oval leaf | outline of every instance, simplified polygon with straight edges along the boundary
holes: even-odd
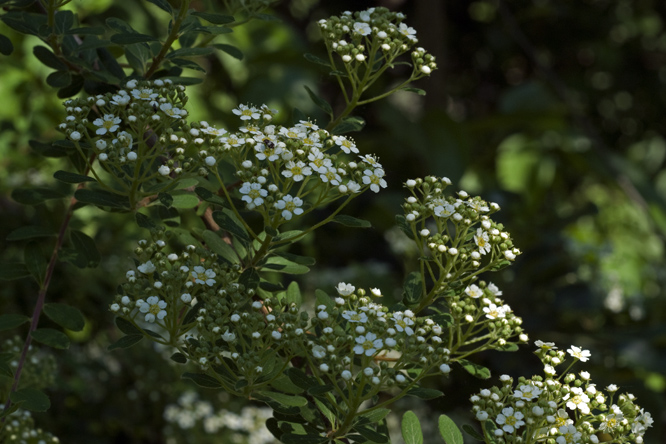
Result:
[[[30,276],[30,273],[25,264],[21,263],[5,263],[0,265],[0,280],[7,280],[7,281],[19,279]]]
[[[438,425],[440,433],[446,444],[464,444],[463,436],[461,432],[458,428],[454,421],[444,414],[439,417]]]
[[[321,109],[325,111],[327,114],[332,115],[332,109],[329,103],[322,98],[317,95],[306,85],[303,85],[312,101]]]
[[[406,444],[423,444],[423,436],[421,428],[420,423],[416,415],[411,411],[407,411],[403,416],[402,420],[401,429],[403,438]]]
[[[232,16],[214,13],[202,12],[193,12],[192,15],[200,18],[214,24],[218,24],[218,25],[231,23],[235,21],[234,17]]]
[[[372,226],[370,222],[366,220],[359,219],[352,216],[346,215],[336,215],[332,220],[332,222],[336,222],[348,227],[359,228],[369,228]]]
[[[5,314],[0,316],[0,331],[8,330],[19,326],[31,320],[26,316],[18,314]]]
[[[19,404],[22,409],[38,412],[44,412],[48,410],[50,406],[50,400],[44,393],[39,390],[32,388],[24,388],[10,394],[10,398],[13,403]]]
[[[486,379],[490,378],[491,374],[489,369],[485,367],[464,359],[460,359],[458,362],[467,372],[476,377],[480,379]]]
[[[56,235],[51,230],[45,227],[37,226],[24,226],[26,227],[21,227],[13,231],[7,236],[6,240],[11,241],[23,240],[28,239],[40,237],[48,237]]]
[[[256,393],[262,396],[267,397],[276,401],[283,405],[293,407],[301,407],[307,405],[307,399],[301,396],[287,395],[282,393],[267,391],[261,391]]]
[[[72,184],[76,183],[89,182],[96,182],[95,178],[61,170],[54,173],[53,177],[58,180],[62,182]]]
[[[145,337],[142,335],[127,335],[122,337],[114,343],[110,345],[107,349],[110,351],[116,349],[123,349],[128,348],[134,345],[143,339]]]
[[[221,383],[216,379],[206,374],[192,373],[184,373],[182,376],[183,379],[190,379],[196,384],[201,387],[208,388],[222,388]]]
[[[197,196],[190,194],[182,194],[178,195],[172,195],[173,199],[170,205],[175,208],[188,209],[194,208],[199,204],[199,200]]]
[[[223,240],[221,239],[219,235],[209,230],[205,230],[202,235],[207,247],[219,256],[227,261],[232,264],[241,262],[231,246]]]
[[[226,44],[214,44],[213,46],[218,49],[222,51],[239,60],[243,60],[244,56],[241,50],[234,46]]]
[[[62,327],[72,331],[79,331],[83,330],[85,323],[84,317],[78,309],[69,305],[57,303],[49,303],[44,305],[44,313],[53,321]]]
[[[70,344],[69,338],[65,334],[60,331],[54,329],[46,328],[41,328],[31,332],[32,338],[36,341],[51,347],[59,349],[68,349]]]

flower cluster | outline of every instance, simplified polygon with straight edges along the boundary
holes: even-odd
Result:
[[[434,57],[426,52],[422,47],[414,48],[418,41],[414,28],[407,26],[403,21],[406,17],[401,13],[396,13],[382,7],[377,7],[358,12],[345,12],[339,17],[335,16],[318,21],[328,52],[337,54],[345,64],[353,68],[360,64],[365,67],[375,65],[379,60],[389,67],[397,57],[411,50],[413,67],[412,80],[428,75],[437,68]]]
[[[223,159],[234,165],[240,184],[237,190],[237,195],[248,209],[260,212],[268,225],[276,226],[285,221],[289,221],[307,213],[309,209],[325,205],[343,196],[354,196],[368,189],[377,192],[387,186],[384,176],[384,170],[375,157],[368,155],[359,156],[357,160],[343,159],[360,152],[351,138],[331,134],[309,121],[302,121],[290,127],[270,124],[276,112],[265,105],[258,108],[248,105],[241,105],[232,112],[240,117],[242,125],[236,133],[229,133],[203,122],[192,125],[191,133],[203,141],[199,155],[211,173],[218,174],[217,165]]]
[[[534,376],[529,379],[520,377],[516,385],[509,375],[500,376],[501,386],[482,390],[471,398],[476,417],[483,425],[484,433],[498,443],[531,442],[540,441],[561,444],[596,443],[608,441],[620,443],[642,443],[644,433],[653,422],[651,415],[635,404],[635,397],[630,394],[617,394],[618,388],[614,385],[608,386],[605,392],[592,383],[589,372],[582,371],[578,375],[568,372],[577,361],[585,362],[590,356],[589,351],[573,346],[566,352],[574,360],[560,376],[555,368],[565,363],[566,354],[551,343],[536,341],[537,349],[536,353],[544,364],[544,377]]]
[[[29,411],[18,409],[7,416],[2,428],[0,428],[0,442],[10,444],[56,444],[61,443],[59,439],[51,434],[35,427],[34,421]],[[0,410],[4,409],[4,406],[0,406]]]

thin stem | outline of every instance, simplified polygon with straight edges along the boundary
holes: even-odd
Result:
[[[165,41],[159,54],[153,58],[151,65],[147,72],[145,73],[144,77],[148,79],[157,71],[168,52],[175,41],[179,36],[180,27],[187,16],[187,14],[191,0],[182,0],[178,14],[175,18],[170,32]]]

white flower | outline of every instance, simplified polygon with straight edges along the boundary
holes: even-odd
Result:
[[[165,176],[169,175],[171,171],[169,167],[167,165],[163,165],[158,168],[159,175]]]
[[[361,323],[366,323],[368,319],[367,315],[363,312],[358,313],[355,311],[350,311],[346,310],[342,312],[342,317],[348,320],[349,322],[354,323],[360,322]]]
[[[258,110],[254,107],[249,107],[241,103],[238,108],[231,111],[236,115],[239,116],[241,120],[249,120],[253,119],[258,120],[261,116]]]
[[[538,398],[543,391],[531,384],[527,384],[525,385],[521,385],[519,389],[514,392],[513,397],[518,398],[529,401],[535,398]]]
[[[556,440],[557,444],[572,444],[580,442],[582,436],[581,432],[578,432],[575,426],[570,424],[560,426],[558,430],[561,435]]]
[[[496,421],[497,424],[502,426],[503,430],[508,433],[513,433],[515,429],[517,429],[526,423],[522,420],[524,416],[521,412],[514,412],[514,408],[510,407],[502,409],[502,413],[497,416]]]
[[[255,206],[259,206],[264,202],[263,197],[266,197],[268,193],[267,191],[263,189],[261,184],[257,183],[244,182],[239,192],[244,195],[241,199],[246,202]]]
[[[451,369],[449,365],[445,364],[441,364],[439,368],[439,369],[442,373],[446,374],[450,373]]]
[[[112,114],[105,114],[102,118],[98,118],[93,121],[93,124],[101,128],[96,129],[96,134],[100,135],[104,135],[108,132],[114,132],[118,129],[118,125],[121,121],[120,117],[115,116]]]
[[[414,333],[413,329],[410,327],[414,325],[414,321],[408,316],[407,316],[402,312],[399,311],[394,313],[391,319],[395,321],[395,327],[399,332],[403,332],[409,336],[413,335]]]
[[[341,376],[343,379],[348,381],[349,380],[352,378],[352,375],[350,371],[348,370],[344,370],[343,372],[342,370]]]
[[[166,115],[177,119],[181,117],[181,114],[183,117],[186,113],[185,111],[173,106],[172,104],[168,103],[164,103],[160,105],[160,110],[166,114]]]
[[[465,293],[472,298],[476,299],[482,296],[483,296],[483,290],[481,289],[477,286],[473,284],[469,286],[465,289]]]
[[[575,410],[577,407],[583,414],[590,414],[590,409],[588,405],[590,399],[584,392],[582,388],[578,387],[572,387],[571,392],[564,397],[563,400],[567,400],[566,406],[570,409]]]
[[[369,377],[373,375],[374,374],[374,370],[370,367],[366,367],[363,371],[364,375],[368,376]]]
[[[382,168],[376,168],[373,170],[367,169],[364,171],[364,175],[362,179],[364,184],[369,185],[371,190],[376,193],[380,192],[380,188],[386,188],[387,184],[383,177],[385,173]]]
[[[342,296],[348,296],[352,294],[355,290],[355,287],[351,284],[347,284],[343,282],[340,282],[336,287],[337,292]]]
[[[319,345],[315,345],[312,349],[312,353],[314,357],[320,359],[325,357],[326,355],[326,350],[324,347]]]
[[[133,89],[131,92],[132,96],[136,99],[151,101],[155,100],[159,96],[158,93],[153,93],[153,90],[149,88],[142,88],[141,90],[137,89]]]
[[[343,136],[333,136],[333,140],[335,141],[336,145],[338,145],[342,151],[348,154],[352,152],[357,154],[359,151],[354,142],[354,141]]]
[[[397,374],[395,377],[396,382],[400,383],[404,383],[406,380],[405,376],[402,374]]]
[[[589,350],[582,350],[581,348],[574,346],[570,346],[572,347],[566,351],[573,357],[578,359],[582,362],[587,362],[591,354]]]
[[[488,307],[484,307],[483,310],[486,314],[486,318],[493,319],[504,318],[506,314],[506,310],[504,307],[506,306],[499,307],[494,304],[490,304]]]
[[[305,177],[311,175],[312,171],[310,167],[306,166],[302,161],[295,162],[289,161],[285,166],[286,169],[282,171],[282,175],[288,178],[292,178],[296,182],[302,181]]]
[[[379,350],[383,347],[383,341],[377,337],[374,333],[370,332],[365,335],[358,336],[355,340],[357,344],[353,349],[355,354],[364,354],[367,356],[371,356],[375,354]]]
[[[167,307],[167,303],[156,296],[150,296],[146,301],[140,300],[138,301],[139,305],[139,309],[141,313],[145,313],[145,321],[151,323],[155,322],[155,318],[162,320],[167,314],[166,310],[163,310]]]
[[[187,293],[183,293],[180,298],[182,302],[188,304],[192,301],[192,297],[191,294]]]
[[[372,29],[368,23],[361,22],[357,22],[353,24],[354,32],[363,36],[366,36],[372,33]]]
[[[480,254],[486,254],[491,252],[492,247],[490,243],[489,237],[487,232],[480,228],[478,228],[475,237],[474,235],[474,240],[476,244],[479,248]]]
[[[280,210],[283,210],[281,214],[283,218],[287,220],[291,220],[294,214],[296,215],[300,215],[303,213],[303,209],[299,207],[304,203],[301,199],[297,197],[293,197],[287,194],[282,199],[278,201],[273,205]]]
[[[485,421],[487,420],[489,416],[487,412],[482,410],[481,410],[476,413],[476,418],[480,421]]]
[[[416,34],[416,30],[411,27],[409,27],[404,23],[400,23],[399,27],[398,28],[398,32],[408,39],[409,40],[413,42],[417,42]]]
[[[82,136],[80,132],[76,131],[72,131],[69,136],[71,140],[75,141],[79,141],[80,140]]]
[[[202,266],[195,266],[193,271],[191,272],[191,276],[195,279],[195,283],[203,285],[213,286],[216,282],[215,278],[217,274],[211,269],[206,269]]]
[[[455,212],[456,208],[452,204],[448,203],[444,203],[443,205],[439,205],[434,207],[433,211],[434,211],[435,216],[440,217],[447,218],[452,216]]]
[[[106,140],[100,139],[98,140],[97,140],[95,144],[96,148],[100,150],[104,150],[107,146]]]
[[[216,160],[215,157],[211,156],[207,156],[204,160],[205,164],[208,166],[213,166],[216,164]]]
[[[231,342],[235,340],[236,336],[233,332],[229,332],[228,328],[225,333],[222,335],[222,339],[227,342]]]
[[[273,338],[273,339],[277,340],[281,339],[282,335],[279,331],[273,331],[271,334],[271,335]]]
[[[137,267],[138,271],[139,271],[144,274],[148,274],[153,273],[156,269],[156,268],[153,263],[150,260],[145,263],[140,265]]]

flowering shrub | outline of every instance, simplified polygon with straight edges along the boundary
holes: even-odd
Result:
[[[82,96],[64,101],[66,116],[58,128],[65,138],[50,148],[69,158],[75,171],[57,171],[55,179],[78,186],[54,252],[81,268],[99,263],[93,239],[79,231],[71,230],[72,251],[59,250],[75,205],[91,205],[105,211],[131,213],[146,235],[134,250],[135,257],[114,297],[107,298],[121,336],[109,349],[124,349],[148,339],[170,350],[171,360],[183,366],[182,376],[201,387],[260,402],[273,411],[265,424],[272,435],[283,443],[390,442],[386,419],[392,403],[407,395],[431,400],[444,393],[421,385],[428,377],[448,377],[455,365],[484,380],[491,372],[467,358],[484,350],[514,351],[529,339],[498,286],[482,279],[482,274],[503,269],[521,254],[505,227],[491,218],[500,206],[461,191],[450,192],[451,180],[433,176],[406,181],[404,211],[395,221],[419,252],[418,270],[406,276],[401,303],[388,306],[379,288],[363,289],[346,282],[305,295],[290,275],[306,274],[316,260],[289,252],[289,247],[331,221],[353,227],[368,227],[370,223],[342,213],[349,202],[366,192],[379,193],[389,185],[378,156],[366,152],[347,133],[363,128],[362,118],[350,116],[354,108],[383,98],[437,69],[434,58],[417,45],[416,31],[404,22],[405,16],[378,7],[318,22],[330,60],[307,57],[331,69],[346,104],[339,113],[308,88],[311,99],[329,115],[327,126],[303,117],[286,126],[272,123],[278,112],[265,105],[242,104],[231,111],[241,120],[237,129],[188,120],[186,89],[180,76],[159,76],[159,65],[189,66],[179,58],[202,53],[192,48],[171,49],[174,38],[189,32],[222,34],[213,27],[201,27],[199,18],[215,24],[231,23],[234,17],[190,10],[185,0],[178,12],[162,1],[152,1],[172,16],[170,36],[161,45],[134,47],[153,40],[114,21],[112,42],[125,46],[125,56],[135,72],[128,76],[118,64],[109,92]],[[586,377],[555,373],[565,354],[539,342],[546,378],[521,379],[514,390],[511,377],[502,377],[503,386],[471,397],[483,434],[468,430],[484,442],[601,442],[607,435],[617,442],[640,441],[652,419],[627,396],[602,395]],[[18,275],[33,275],[41,289],[25,350],[32,340],[63,349],[70,341],[60,330],[36,328],[41,310],[59,326],[74,331],[83,329],[80,311],[63,304],[44,304],[54,258],[47,269],[38,261],[34,243],[27,246],[24,263],[13,266]],[[14,381],[2,416],[26,417],[16,409],[46,410],[49,401],[36,386],[19,386],[28,380],[24,352],[16,368],[5,366]],[[405,81],[371,98],[365,94],[384,72],[402,62],[412,67]],[[176,419],[177,406],[165,414],[182,427],[204,417],[208,427],[218,427],[210,407],[190,418]],[[406,441],[417,442],[421,433],[418,420],[411,411],[403,417],[402,431]],[[439,417],[439,429],[446,442],[462,443],[462,434],[446,415]],[[2,315],[3,327],[15,327],[29,320],[24,315]],[[14,195],[28,202],[51,196],[42,189]],[[177,209],[200,217],[192,224],[180,223]],[[573,346],[568,352],[577,360],[586,361],[590,354]],[[29,227],[13,235],[16,240],[33,238],[36,231]],[[154,52],[150,65],[136,60],[142,50]],[[50,18],[70,17],[51,3]],[[57,38],[47,58],[60,57]]]

